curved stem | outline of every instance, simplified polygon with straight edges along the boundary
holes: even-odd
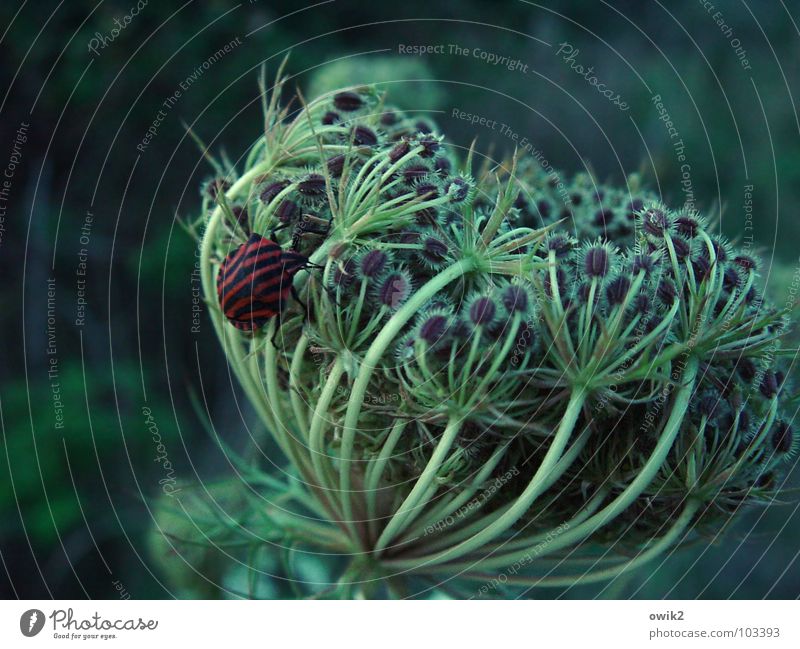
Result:
[[[328,483],[329,467],[325,463],[324,458],[329,458],[322,441],[325,426],[328,417],[329,407],[344,370],[344,364],[338,356],[331,369],[315,407],[310,424],[309,435],[309,452],[316,476],[322,488],[328,493],[333,493],[333,485]],[[337,500],[331,497],[332,504]]]
[[[397,444],[408,423],[407,419],[397,419],[394,424],[386,440],[383,445],[376,461],[371,471],[367,473],[365,485],[368,523],[372,537],[374,538],[376,534],[375,529],[377,521],[376,499],[381,479],[387,464],[392,455]]]
[[[445,429],[424,469],[416,481],[413,488],[382,532],[375,545],[375,554],[379,553],[386,548],[395,536],[401,532],[404,526],[414,515],[420,513],[418,508],[424,506],[424,497],[431,486],[461,427],[461,416],[451,416]]]
[[[516,585],[524,585],[534,587],[566,587],[579,586],[606,580],[614,579],[649,562],[670,549],[673,545],[686,530],[701,503],[692,501],[688,503],[679,517],[666,534],[657,540],[653,540],[649,547],[632,559],[619,565],[583,574],[554,576],[550,577],[532,578],[508,576],[507,582]],[[489,581],[494,578],[490,575],[462,575],[470,579],[485,579]]]
[[[412,540],[425,534],[425,530],[431,527],[435,528],[450,516],[456,515],[460,518],[468,516],[472,511],[479,510],[485,500],[477,503],[474,508],[470,505],[468,511],[459,514],[459,510],[471,500],[489,477],[504,455],[508,448],[508,444],[504,444],[494,452],[487,462],[480,469],[470,483],[468,487],[450,499],[443,501],[404,535],[405,540]]]
[[[613,520],[633,503],[651,483],[660,470],[680,430],[694,390],[699,364],[699,360],[694,356],[690,356],[685,366],[682,383],[677,391],[669,418],[651,456],[628,487],[598,513],[579,525],[569,529],[551,541],[540,556],[545,553],[549,554],[572,544],[584,541],[599,529]],[[527,548],[514,552],[478,559],[463,566],[466,571],[478,565],[487,568],[504,567],[529,555],[533,548]],[[416,559],[412,562],[392,562],[393,567],[423,569],[448,560],[452,555],[452,549],[440,553]],[[454,563],[450,568],[462,567]]]
[[[455,559],[480,547],[496,538],[511,527],[530,507],[535,500],[546,488],[552,477],[551,473],[556,466],[571,436],[586,397],[585,388],[576,385],[556,433],[546,454],[528,486],[512,505],[500,516],[473,536],[452,547],[438,553],[416,560],[418,567],[427,567]]]
[[[340,463],[340,488],[343,506],[344,523],[352,530],[352,503],[350,491],[352,465],[352,455],[357,425],[365,395],[370,379],[385,351],[401,330],[426,302],[440,290],[475,267],[475,259],[467,258],[458,261],[427,282],[388,320],[368,349],[354,381],[346,412],[342,437]]]
[[[300,430],[306,432],[309,430],[307,412],[307,407],[300,392],[301,383],[298,379],[306,350],[309,342],[306,334],[302,333],[295,348],[290,368],[289,381],[289,390],[290,398],[294,415]]]

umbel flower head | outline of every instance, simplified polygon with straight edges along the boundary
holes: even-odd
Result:
[[[291,115],[277,105],[281,82],[266,103],[265,129],[241,169],[220,165],[206,189],[196,230],[202,233],[202,276],[209,312],[233,372],[282,452],[283,474],[240,460],[238,478],[247,494],[226,517],[224,538],[255,571],[263,553],[318,552],[341,556],[327,585],[299,585],[304,596],[408,596],[446,579],[457,595],[503,595],[494,574],[514,575],[505,585],[560,587],[609,579],[644,564],[686,539],[718,529],[745,505],[773,500],[796,442],[790,419],[780,406],[787,388],[777,366],[784,315],[759,296],[757,260],[720,239],[700,214],[671,211],[631,178],[627,190],[599,185],[586,173],[564,181],[527,159],[481,164],[473,150],[460,157],[435,128],[394,108],[372,87],[353,87],[318,97]],[[293,276],[297,297],[254,333],[234,329],[217,306],[215,282],[222,261],[247,241],[253,232],[308,258],[312,265]],[[247,228],[235,217],[234,204],[247,213]],[[219,519],[202,519],[219,532]]]

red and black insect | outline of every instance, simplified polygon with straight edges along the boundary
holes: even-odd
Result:
[[[297,272],[310,266],[309,259],[296,251],[284,251],[277,243],[254,232],[247,241],[229,254],[222,263],[217,278],[217,292],[220,305],[228,321],[236,328],[243,331],[256,331],[265,325],[271,317],[280,316],[290,292],[294,294],[293,279]]]

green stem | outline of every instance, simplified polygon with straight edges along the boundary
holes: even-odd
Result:
[[[557,431],[553,438],[550,446],[537,471],[526,488],[509,509],[505,511],[502,515],[473,536],[457,545],[435,554],[415,560],[420,567],[427,567],[455,559],[477,549],[496,538],[511,527],[530,507],[535,500],[545,490],[548,483],[552,478],[551,473],[556,466],[570,438],[581,412],[587,394],[582,386],[576,386],[572,394]]]
[[[404,539],[412,540],[425,534],[425,530],[430,527],[434,527],[451,516],[455,515],[462,519],[474,510],[479,510],[486,500],[481,501],[464,513],[459,514],[459,510],[470,501],[487,480],[508,449],[508,443],[496,450],[475,476],[468,487],[454,497],[446,500],[436,507],[413,528],[406,533]]]
[[[376,504],[377,493],[380,486],[380,482],[387,464],[393,453],[396,446],[408,423],[407,419],[396,419],[372,469],[368,472],[365,484],[367,508],[368,522],[372,538],[376,536],[377,515]]]
[[[314,410],[310,424],[309,437],[309,451],[316,476],[322,488],[332,491],[334,486],[328,483],[329,468],[324,461],[329,457],[323,443],[324,429],[329,417],[329,407],[344,370],[344,364],[338,355],[330,371]]]
[[[375,545],[375,553],[377,554],[384,550],[394,537],[402,531],[404,526],[413,514],[432,484],[442,464],[454,442],[461,428],[462,418],[458,416],[451,416],[446,427],[433,452],[427,464],[416,481],[413,488],[382,532]]]
[[[421,307],[439,291],[453,281],[475,268],[475,259],[467,258],[458,261],[427,282],[388,320],[368,349],[360,366],[354,381],[346,412],[342,435],[340,469],[340,485],[345,523],[352,530],[352,503],[350,489],[351,484],[352,458],[356,430],[366,391],[372,375],[386,350],[409,320],[415,316]]]
[[[577,542],[583,542],[598,530],[613,520],[633,503],[651,483],[660,470],[681,428],[695,384],[700,361],[693,355],[687,361],[684,371],[682,384],[678,388],[670,416],[652,454],[630,485],[602,510],[580,525],[571,527],[549,543],[544,552],[549,554]],[[529,555],[533,548],[518,551],[485,559],[480,558],[463,566],[467,571],[479,564],[486,568],[502,568]],[[451,550],[413,560],[412,566],[407,566],[402,562],[392,563],[393,567],[410,567],[421,569],[447,561],[452,555]],[[450,568],[460,568],[459,564],[452,564]]]
[[[699,507],[700,502],[690,502],[667,533],[640,553],[634,558],[622,564],[588,573],[572,575],[561,575],[552,577],[530,578],[510,576],[506,582],[516,585],[526,585],[536,587],[568,587],[579,586],[614,579],[643,565],[650,562],[671,548],[686,530]],[[482,575],[489,580],[493,579],[491,575]],[[470,579],[477,579],[480,575],[473,575]]]

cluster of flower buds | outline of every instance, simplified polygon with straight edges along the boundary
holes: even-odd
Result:
[[[384,575],[478,572],[517,564],[558,527],[560,531],[529,569],[553,575],[536,583],[561,585],[610,577],[654,557],[690,530],[717,527],[745,504],[773,499],[798,442],[781,403],[789,387],[777,364],[786,323],[759,290],[759,260],[728,243],[698,212],[671,210],[631,177],[626,188],[600,185],[586,172],[568,181],[528,160],[478,164],[476,151],[459,156],[430,121],[392,109],[373,88],[351,88],[318,98],[291,115],[270,100],[265,132],[240,173],[229,167],[205,185],[203,267],[207,299],[214,304],[214,279],[222,259],[254,232],[300,252],[321,268],[299,273],[293,284],[303,301],[255,333],[235,331],[218,312],[212,315],[232,366],[276,441],[307,487],[308,507],[326,514],[326,547],[357,548],[371,559],[353,566],[353,578],[376,564]],[[599,574],[558,575],[589,539],[613,557]]]

